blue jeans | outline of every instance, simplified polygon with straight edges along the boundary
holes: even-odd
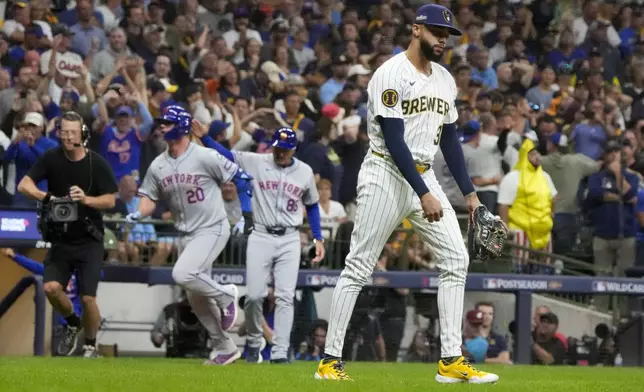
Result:
[[[553,237],[553,253],[564,255],[568,253],[572,250],[576,243],[579,230],[579,222],[577,217],[575,214],[565,213],[559,213],[555,215],[552,233]]]

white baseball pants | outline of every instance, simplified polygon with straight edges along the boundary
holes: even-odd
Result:
[[[351,241],[350,251],[345,262],[345,267],[334,290],[329,326],[326,342],[325,353],[337,357],[341,357],[347,327],[353,311],[357,297],[369,277],[387,241],[395,229],[407,218],[423,242],[428,245],[437,261],[440,274],[438,301],[440,319],[441,357],[461,356],[461,336],[464,290],[469,261],[469,257],[454,210],[439,185],[432,170],[425,172],[422,176],[431,193],[440,200],[445,215],[440,221],[431,223],[424,218],[419,198],[392,162],[368,153],[359,174],[358,182],[357,211]]]

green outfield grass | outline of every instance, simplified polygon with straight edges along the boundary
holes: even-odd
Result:
[[[644,390],[644,369],[632,368],[493,366],[485,368],[500,374],[501,380],[495,385],[440,385],[434,382],[435,364],[401,364],[359,363],[351,364],[346,368],[355,381],[349,382],[320,381],[312,379],[316,364],[311,362],[300,362],[289,365],[247,365],[241,361],[226,367],[202,366],[200,361],[184,360],[113,358],[86,360],[75,358],[17,358],[5,357],[0,359],[0,391],[50,392],[57,391],[73,392],[108,391],[156,392],[165,391],[187,392],[206,391],[295,391],[302,392],[325,391],[431,391],[441,389],[470,391],[521,392],[543,392],[603,391],[632,392]]]

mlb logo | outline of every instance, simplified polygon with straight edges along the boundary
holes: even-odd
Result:
[[[603,292],[607,291],[606,282],[604,281],[594,281],[593,284],[593,291],[598,292]]]
[[[484,282],[484,287],[490,289],[497,289],[498,287],[496,279],[486,279]]]
[[[311,275],[307,276],[307,284],[313,286],[317,286],[321,285],[321,277],[318,275]]]

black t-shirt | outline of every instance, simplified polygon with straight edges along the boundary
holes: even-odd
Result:
[[[36,183],[47,179],[49,192],[56,197],[68,197],[70,187],[77,186],[81,188],[87,196],[97,197],[102,195],[116,193],[118,190],[114,174],[106,160],[98,154],[90,150],[83,159],[74,162],[68,159],[61,148],[55,148],[48,151],[36,161],[27,175]],[[65,243],[73,243],[84,242],[93,238],[87,231],[86,217],[103,233],[103,224],[101,212],[97,210],[83,205],[79,203],[78,213],[80,219],[69,224],[63,239]]]
[[[545,342],[537,342],[542,348],[553,356],[554,360],[553,365],[559,365],[563,364],[565,358],[566,350],[562,341],[554,336],[551,339]],[[532,352],[532,363],[535,364],[543,364],[536,355],[534,349]]]

